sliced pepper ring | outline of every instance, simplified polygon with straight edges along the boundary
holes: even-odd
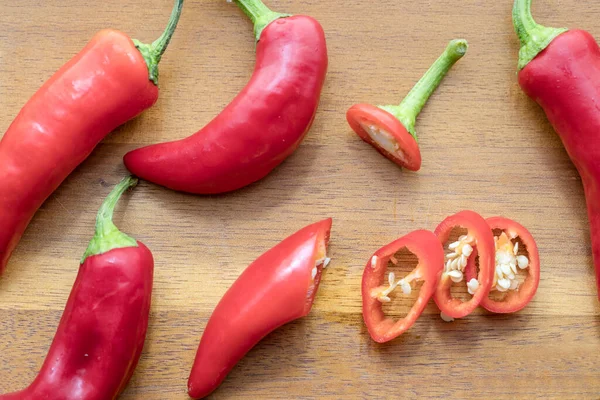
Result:
[[[499,301],[486,296],[481,302],[481,306],[487,310],[496,313],[510,313],[520,311],[532,300],[538,288],[540,279],[540,263],[538,247],[532,235],[525,227],[513,220],[502,217],[491,217],[486,220],[491,230],[502,230],[506,235],[504,240],[509,242],[502,246],[502,234],[498,241],[500,247],[496,249],[494,273],[495,275],[492,286],[498,287],[498,280],[502,279],[510,283],[510,276],[502,276],[507,272],[511,275],[516,275],[517,268],[522,270],[527,268],[527,278],[519,285],[512,285],[500,289],[507,294]],[[468,280],[473,276],[475,270],[474,257],[471,257],[465,271]],[[510,241],[519,238],[527,250],[528,256],[518,256],[518,243],[514,244]],[[504,250],[508,250],[508,254],[499,254]],[[511,258],[506,261],[503,265],[504,258]],[[474,254],[476,254],[477,248],[474,248]],[[507,271],[507,267],[512,269]]]
[[[398,165],[412,171],[416,171],[420,169],[421,165],[421,154],[416,140],[407,130],[397,117],[386,111],[378,107],[368,104],[356,104],[347,111],[346,117],[350,126],[362,140],[370,144],[380,153]]]
[[[399,336],[411,327],[421,314],[435,291],[437,280],[443,265],[443,249],[436,235],[429,231],[423,230],[417,230],[402,237],[376,251],[369,260],[364,270],[362,282],[363,318],[373,340],[379,343],[387,342]],[[419,280],[425,281],[420,289],[418,299],[404,318],[395,321],[384,314],[382,307],[382,302],[391,301],[386,295],[398,285],[406,292],[410,292],[410,281]],[[418,265],[412,272],[398,282],[394,282],[393,275],[389,280],[390,285],[385,285],[388,262],[395,253],[402,248],[406,248],[418,258]]]
[[[461,318],[467,316],[477,307],[490,291],[493,282],[495,251],[493,234],[485,220],[478,214],[472,211],[465,210],[448,217],[437,226],[435,233],[443,245],[448,240],[454,227],[461,227],[467,229],[467,234],[464,239],[465,243],[473,248],[477,245],[479,258],[479,270],[476,284],[473,289],[469,288],[473,295],[467,302],[452,297],[451,292],[454,271],[447,266],[440,276],[434,296],[434,300],[443,315],[453,318]],[[471,259],[475,259],[475,254],[468,254]],[[462,268],[466,268],[466,261]]]

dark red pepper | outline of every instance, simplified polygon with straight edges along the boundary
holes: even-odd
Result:
[[[286,323],[307,315],[311,309],[321,278],[322,271],[327,265],[329,261],[326,254],[332,220],[328,219],[308,226],[290,236],[255,260],[240,276],[225,294],[211,316],[202,336],[188,382],[188,391],[191,398],[201,398],[207,396],[217,388],[240,359],[267,334]]]
[[[86,158],[106,135],[154,104],[158,97],[158,63],[168,44],[177,24],[184,0],[176,0],[168,26],[160,38],[150,45],[142,44],[115,30],[103,30],[93,37],[86,47],[50,78],[30,99],[12,123],[0,142],[0,274],[4,269],[11,254],[36,211],[69,174]]]
[[[78,274],[53,341],[41,370],[31,385],[22,391],[10,394],[0,395],[0,400],[113,400],[124,389],[135,369],[143,347],[148,324],[153,276],[153,256],[148,248],[118,230],[112,222],[112,214],[117,201],[123,192],[137,183],[135,178],[125,178],[109,195],[98,213],[95,235],[83,257]]]
[[[521,49],[519,55],[519,84],[526,94],[537,102],[544,110],[549,120],[560,137],[566,150],[581,176],[584,188],[591,233],[592,249],[598,287],[600,296],[600,113],[598,105],[600,98],[600,48],[591,35],[586,31],[549,28],[537,24],[533,19],[530,8],[532,0],[515,0],[513,11],[514,26],[521,43]]]
[[[418,230],[402,237],[378,250],[369,260],[364,270],[362,281],[363,318],[373,340],[380,343],[389,341],[399,336],[411,327],[422,313],[435,291],[438,279],[444,264],[444,254],[442,246],[438,238],[434,233],[424,230]],[[420,289],[418,298],[406,317],[396,321],[386,317],[382,309],[382,303],[392,301],[389,295],[396,287],[400,287],[404,293],[410,293],[412,281],[425,281]],[[394,274],[390,273],[386,284],[385,274],[388,268],[388,263],[393,257],[396,252],[405,247],[418,258],[418,265],[412,272],[405,277],[397,281]]]
[[[189,137],[181,140],[144,147],[125,154],[124,163],[132,173],[144,179],[175,190],[198,194],[209,194],[226,192],[238,189],[261,179],[293,153],[307,133],[314,119],[326,73],[328,61],[324,32],[320,24],[309,16],[290,16],[270,11],[260,0],[235,0],[253,21],[257,44],[257,57],[255,69],[250,81],[237,97],[215,118],[201,130]]]

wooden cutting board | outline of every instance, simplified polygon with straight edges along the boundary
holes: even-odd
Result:
[[[268,0],[268,5],[279,11],[311,14],[323,24],[328,40],[330,67],[315,125],[298,151],[263,181],[229,195],[206,197],[178,194],[144,182],[120,203],[115,215],[119,228],[147,244],[156,258],[155,286],[149,331],[140,364],[121,399],[185,399],[187,377],[203,327],[221,296],[249,263],[285,237],[309,223],[330,216],[334,219],[330,252],[333,261],[326,272],[311,314],[270,334],[239,363],[213,398],[486,398],[598,398],[600,391],[600,323],[581,180],[541,110],[520,91],[516,81],[517,40],[511,28],[511,0],[366,1]],[[234,97],[251,76],[255,58],[251,23],[235,6],[224,1],[187,0],[180,26],[160,66],[161,97],[155,107],[111,134],[47,201],[33,219],[0,282],[0,393],[24,388],[41,368],[78,269],[78,262],[92,235],[95,213],[112,186],[126,174],[121,159],[126,152],[143,145],[186,137],[201,128]],[[543,275],[537,296],[525,310],[514,315],[494,316],[480,309],[464,320],[444,324],[433,302],[411,330],[390,344],[378,345],[371,340],[362,322],[360,284],[363,267],[375,249],[417,228],[433,229],[443,218],[462,209],[472,209],[485,216],[506,215],[526,225],[538,241]],[[0,132],[4,132],[27,99],[101,28],[115,27],[143,41],[153,41],[162,31],[171,8],[171,0],[106,0],[97,3],[79,0],[0,1]],[[345,122],[345,110],[355,102],[398,103],[451,39],[465,37],[471,45],[467,55],[454,68],[416,121],[424,163],[419,173],[402,171],[357,138]],[[585,28],[600,38],[600,3],[571,0],[534,0],[534,16],[547,25]]]

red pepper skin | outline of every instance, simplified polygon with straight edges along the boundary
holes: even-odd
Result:
[[[26,104],[12,123],[0,142],[0,238],[0,274],[4,269],[11,254],[36,211],[69,174],[91,153],[94,148],[107,134],[154,104],[158,97],[158,88],[148,79],[149,71],[144,59],[129,37],[119,31],[105,30],[94,36],[87,46],[49,79]]]
[[[570,30],[559,35],[541,52],[518,73],[519,83],[524,92],[543,108],[549,120],[560,137],[566,150],[581,176],[584,188],[591,231],[592,247],[597,283],[600,297],[600,163],[600,113],[596,105],[600,97],[600,49],[592,36],[587,32],[580,30]]]
[[[502,301],[496,301],[486,297],[482,299],[481,306],[487,310],[496,313],[511,313],[519,311],[525,307],[533,298],[539,285],[540,277],[540,261],[538,248],[534,238],[526,228],[517,222],[507,218],[501,217],[492,217],[485,220],[492,230],[500,229],[506,233],[509,238],[513,239],[519,237],[527,250],[529,262],[528,269],[528,275],[523,283],[519,286],[518,291],[511,290],[505,293],[507,294]],[[469,258],[467,267],[465,269],[465,275],[467,282],[475,276],[476,267],[474,262],[477,251],[475,246],[472,256]]]
[[[289,237],[254,261],[240,276],[225,294],[215,309],[203,333],[188,382],[188,391],[191,398],[201,398],[207,396],[217,388],[240,359],[265,336],[282,325],[307,315],[311,308],[321,278],[322,266],[317,268],[317,275],[312,280],[312,270],[316,265],[316,261],[324,257],[329,238],[332,220],[327,219],[306,227]]]
[[[325,36],[321,25],[309,16],[293,16],[274,20],[263,30],[257,46],[257,62],[252,78],[245,88],[220,114],[201,130],[186,139],[140,148],[125,155],[124,164],[136,176],[174,190],[198,194],[214,194],[236,190],[263,178],[296,150],[308,131],[315,116],[328,64]]]
[[[150,307],[153,275],[153,258],[149,249],[138,241],[138,247],[117,248],[103,254],[88,257],[81,266],[52,344],[41,370],[31,385],[22,391],[10,394],[0,395],[0,400],[102,400],[115,399],[127,384],[137,365],[144,343],[147,328]]]
[[[418,230],[402,237],[378,250],[369,260],[364,270],[362,282],[363,318],[373,340],[379,343],[387,342],[399,336],[411,327],[421,314],[436,290],[437,283],[444,264],[444,253],[442,245],[434,233],[424,230]],[[411,252],[416,255],[419,261],[417,268],[413,271],[424,283],[421,287],[418,298],[406,317],[396,321],[386,317],[382,309],[382,303],[371,295],[372,290],[386,283],[385,275],[390,257],[405,246]],[[372,261],[374,256],[377,260],[374,265]]]
[[[477,277],[480,286],[471,299],[465,302],[451,296],[452,279],[446,274],[442,273],[434,296],[434,300],[440,310],[446,315],[453,318],[462,318],[470,314],[488,294],[492,286],[495,269],[495,246],[492,232],[485,220],[478,214],[472,211],[465,210],[447,218],[439,224],[435,231],[441,243],[446,243],[453,228],[459,226],[468,229],[467,235],[475,238],[473,247],[477,246],[479,258],[479,273]]]

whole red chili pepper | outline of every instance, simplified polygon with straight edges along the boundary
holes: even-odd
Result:
[[[309,16],[291,16],[270,11],[260,0],[236,0],[237,5],[252,19],[257,42],[257,57],[255,69],[250,81],[237,97],[215,118],[202,129],[190,137],[177,141],[153,145],[132,151],[125,156],[124,163],[131,172],[141,178],[175,190],[198,194],[211,194],[232,191],[250,184],[264,177],[287,157],[294,152],[307,133],[314,119],[326,73],[328,61],[324,32],[320,24]]]
[[[327,219],[306,227],[290,236],[255,260],[240,276],[222,298],[211,316],[202,336],[188,382],[188,391],[191,398],[201,398],[207,396],[217,388],[240,359],[255,345],[269,333],[284,324],[307,315],[311,309],[321,278],[322,271],[329,262],[326,254],[332,220]]]
[[[480,305],[489,311],[497,313],[511,313],[523,309],[533,298],[537,290],[540,279],[540,263],[537,245],[533,237],[527,229],[515,221],[502,217],[494,217],[485,219],[492,231],[501,231],[495,238],[495,270],[491,293],[482,299]],[[475,245],[473,253],[469,260],[464,272],[467,282],[476,277],[476,270],[475,259],[477,255],[477,249]],[[526,275],[523,280],[519,279],[519,271],[525,271]]]
[[[380,343],[389,341],[399,336],[411,327],[422,313],[435,291],[438,280],[444,264],[444,251],[438,238],[434,233],[424,230],[419,230],[408,234],[380,249],[370,258],[364,270],[362,283],[363,318],[373,340]],[[396,321],[386,317],[382,309],[382,303],[392,301],[389,295],[398,285],[405,294],[410,294],[412,281],[425,281],[420,289],[418,298],[406,317]],[[418,265],[412,272],[405,277],[397,281],[393,271],[388,276],[388,284],[385,286],[385,274],[388,268],[388,262],[393,259],[395,253],[402,248],[406,248],[418,257]]]
[[[526,94],[537,102],[544,110],[549,120],[560,137],[583,182],[591,231],[592,248],[598,288],[600,297],[600,162],[600,112],[598,106],[600,95],[600,48],[591,35],[586,31],[549,28],[537,24],[533,19],[530,8],[532,0],[515,0],[513,11],[514,26],[521,43],[521,49],[519,55],[519,84]]]
[[[416,171],[421,168],[421,156],[418,144],[415,129],[416,118],[429,98],[453,65],[466,53],[468,47],[466,41],[462,39],[451,40],[443,53],[422,77],[398,106],[392,105],[375,107],[369,104],[356,104],[349,109],[346,116],[348,123],[361,139],[370,144],[383,155],[395,163],[409,170]]]
[[[112,221],[113,209],[123,192],[137,183],[136,179],[129,177],[115,187],[100,209],[96,222],[96,232],[83,257],[78,274],[53,341],[41,370],[31,385],[22,391],[10,394],[0,395],[0,400],[114,400],[127,384],[135,369],[144,344],[150,308],[154,263],[150,250],[141,243],[119,231]]]
[[[107,134],[154,104],[158,97],[158,64],[177,25],[184,0],[176,0],[167,28],[160,38],[150,45],[143,44],[116,30],[104,30],[95,35],[85,48],[59,70],[36,92],[19,113],[0,142],[0,274],[4,269],[11,254],[36,211],[69,174],[91,153],[94,148]]]
[[[473,311],[489,293],[493,282],[494,271],[495,249],[492,231],[484,219],[478,214],[472,211],[462,211],[447,218],[438,225],[435,232],[441,242],[446,243],[455,227],[460,227],[466,229],[467,233],[448,245],[449,252],[445,255],[447,260],[442,273],[434,296],[434,300],[441,311],[444,319],[465,317]],[[468,292],[473,296],[464,302],[457,298],[451,296],[451,287],[453,282],[457,283],[463,281],[465,268],[468,262],[468,258],[472,256],[475,245],[478,249],[479,272],[476,278],[471,278],[467,283]]]

